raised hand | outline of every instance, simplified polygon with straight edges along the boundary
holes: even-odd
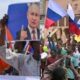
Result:
[[[24,30],[24,26],[22,26],[20,34],[20,40],[25,40],[23,39],[27,38],[27,31]]]

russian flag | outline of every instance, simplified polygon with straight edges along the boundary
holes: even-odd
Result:
[[[14,40],[16,40],[18,30],[19,31],[20,31],[22,26],[24,26],[24,30],[26,28],[28,24],[27,15],[28,6],[27,3],[18,3],[16,4],[12,4],[8,6],[8,21],[6,30],[7,32],[7,40],[11,40],[9,41]]]
[[[80,35],[80,24],[79,26],[76,22],[75,24],[75,20],[73,21],[70,17],[69,19],[69,29],[71,33],[75,34]]]
[[[34,52],[34,48],[31,46],[30,42],[26,41],[26,42],[25,46],[23,50],[26,51],[28,51],[28,55],[29,53],[33,54]]]
[[[75,34],[80,35],[80,21],[78,21],[74,14],[74,12],[70,4],[68,4],[68,8],[67,12],[69,16],[69,27],[70,33],[71,33]]]
[[[56,22],[62,18],[67,15],[66,9],[65,11],[58,3],[57,4],[55,0],[49,0],[47,11],[46,19],[45,23],[45,27],[48,28],[53,25],[55,25],[55,21]]]

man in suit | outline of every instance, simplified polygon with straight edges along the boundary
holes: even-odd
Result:
[[[39,28],[40,14],[40,7],[38,3],[31,3],[28,9],[27,16],[28,22],[28,26],[25,30],[23,27],[23,25],[21,31],[18,32],[18,34],[17,39],[22,40],[36,40],[40,39],[40,32]]]

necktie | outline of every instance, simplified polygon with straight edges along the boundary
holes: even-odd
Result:
[[[32,40],[36,40],[35,30],[32,30]]]

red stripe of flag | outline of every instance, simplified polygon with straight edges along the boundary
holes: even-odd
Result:
[[[75,23],[69,22],[69,29],[71,33],[75,34],[80,35],[80,29],[76,26],[78,25],[73,24]]]
[[[6,37],[8,41],[12,41],[13,39],[12,35],[8,28],[6,26]]]

